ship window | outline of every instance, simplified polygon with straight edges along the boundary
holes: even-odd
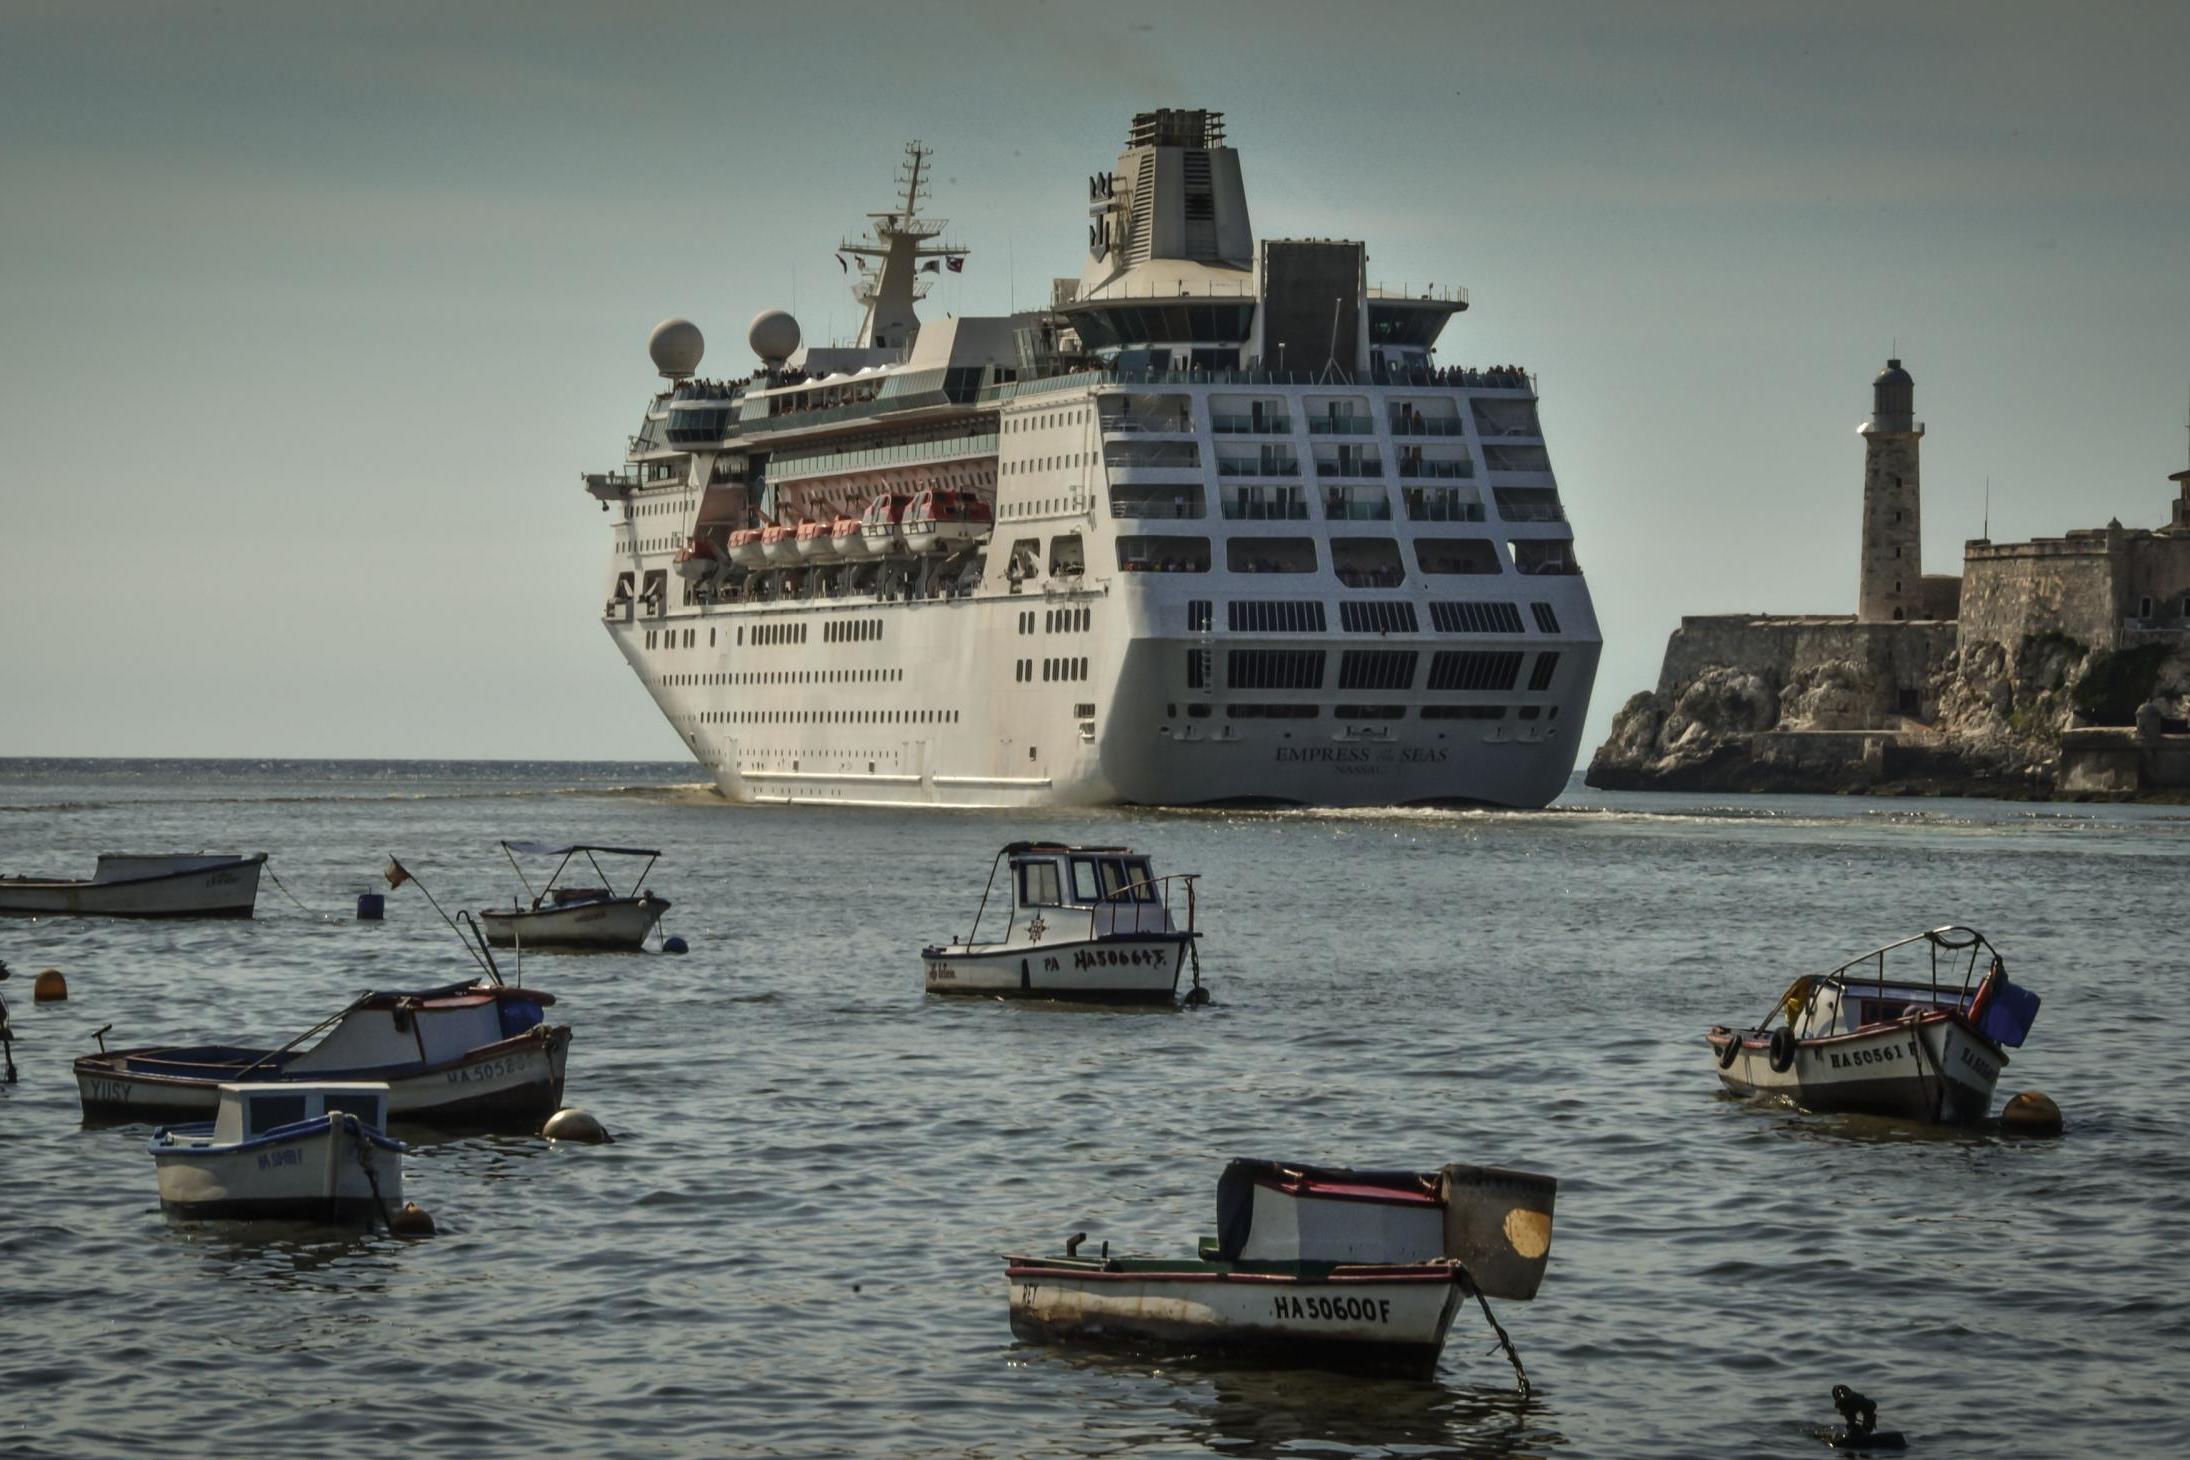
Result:
[[[1158,899],[1150,864],[1146,858],[1127,859],[1126,866],[1133,883],[1133,891],[1137,901],[1153,903]]]
[[[1404,574],[1395,540],[1389,538],[1335,537],[1331,541],[1334,570],[1341,581],[1349,586],[1366,588],[1397,587],[1404,582]]]
[[[1100,892],[1095,865],[1091,859],[1075,857],[1072,861],[1073,901],[1084,904],[1092,903],[1098,899]]]

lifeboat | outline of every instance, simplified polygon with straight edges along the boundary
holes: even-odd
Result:
[[[993,513],[990,504],[969,492],[953,490],[932,490],[919,493],[902,517],[901,538],[910,551],[920,554],[942,552],[986,538],[993,527]]]
[[[799,557],[797,546],[797,527],[786,525],[773,525],[762,530],[762,543],[765,560],[769,565],[784,566],[795,564]]]
[[[763,531],[759,529],[742,529],[729,534],[727,550],[730,562],[740,567],[754,569],[762,567],[767,561],[763,540]]]
[[[674,562],[675,571],[687,583],[698,584],[713,578],[724,566],[722,555],[713,543],[702,537],[694,537],[677,553]]]
[[[834,556],[845,558],[860,556],[866,551],[862,531],[862,521],[858,518],[840,515],[833,520],[829,530],[831,550]]]
[[[828,523],[811,521],[801,524],[797,529],[795,539],[796,553],[801,560],[818,562],[834,558],[836,554],[831,538],[831,529]]]
[[[911,499],[909,495],[886,493],[877,496],[870,502],[861,521],[861,539],[866,553],[872,556],[884,556],[902,549],[904,545],[901,533],[902,521]]]

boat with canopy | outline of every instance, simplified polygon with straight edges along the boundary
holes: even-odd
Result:
[[[507,908],[482,908],[478,914],[488,944],[525,950],[554,949],[637,951],[671,904],[643,884],[660,854],[659,850],[587,844],[554,844],[524,841],[502,841],[502,847],[530,900],[529,906],[514,899]],[[602,856],[646,859],[627,892],[618,893],[597,859]],[[536,893],[517,857],[559,858],[554,871]],[[564,886],[559,882],[574,858],[582,856],[599,881],[591,886]]]

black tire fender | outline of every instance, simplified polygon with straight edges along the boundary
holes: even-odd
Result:
[[[1768,1064],[1775,1073],[1784,1073],[1790,1069],[1795,1061],[1797,1042],[1791,1029],[1783,1025],[1772,1031],[1768,1048]]]
[[[1718,1052],[1716,1057],[1718,1066],[1721,1070],[1729,1068],[1742,1051],[1742,1039],[1739,1033],[1730,1032],[1726,1043]]]

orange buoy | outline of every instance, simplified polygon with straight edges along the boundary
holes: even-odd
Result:
[[[2063,1133],[2063,1114],[2055,1101],[2041,1092],[2027,1091],[2016,1094],[2005,1104],[2000,1117],[2003,1128],[2010,1133],[2037,1136],[2055,1136]]]
[[[47,968],[37,975],[33,987],[34,1003],[44,1003],[64,1001],[69,997],[66,981],[59,969]]]

